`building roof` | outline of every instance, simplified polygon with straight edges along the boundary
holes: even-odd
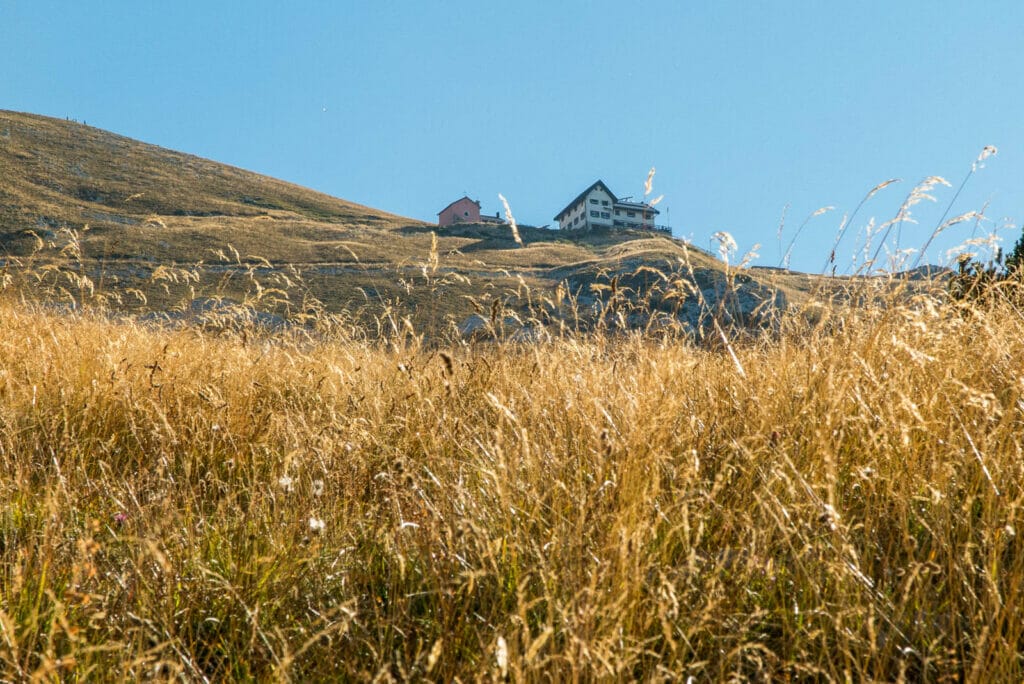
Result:
[[[480,206],[480,202],[476,200],[473,200],[467,196],[464,196],[452,202],[437,213],[439,216],[454,205],[464,200],[467,200],[473,203],[479,208]]]
[[[616,201],[614,206],[617,208],[621,208],[629,210],[636,210],[644,212],[648,214],[655,215],[661,213],[651,205],[643,202],[636,202]]]
[[[560,218],[594,189],[600,187],[611,197],[613,202],[618,202],[617,198],[604,182],[598,179],[575,198],[561,211],[555,216],[553,220],[560,221]]]

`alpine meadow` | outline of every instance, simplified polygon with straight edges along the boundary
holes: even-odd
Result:
[[[813,275],[749,265],[722,233],[719,255],[642,231],[598,231],[570,236],[522,225],[431,226],[69,122],[0,112],[4,259],[0,321],[0,678],[6,681],[497,681],[1020,681],[1024,676],[1024,323],[1020,255],[964,258],[951,270],[876,263],[885,234],[857,249],[865,256],[855,276]],[[960,230],[979,218],[974,212],[941,222],[934,232]],[[925,184],[908,193],[903,212],[930,190]]]

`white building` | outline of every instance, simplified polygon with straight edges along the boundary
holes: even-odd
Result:
[[[616,227],[671,232],[669,227],[655,225],[655,218],[660,212],[652,206],[643,202],[634,202],[618,199],[601,180],[597,180],[567,205],[554,219],[562,230],[580,230],[598,227]]]

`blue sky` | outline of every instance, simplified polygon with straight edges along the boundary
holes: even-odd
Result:
[[[481,200],[484,211],[498,211],[498,192],[507,196],[520,222],[544,226],[575,194],[600,177],[619,195],[640,195],[649,167],[657,167],[653,190],[676,234],[706,248],[717,230],[733,234],[742,252],[761,243],[759,264],[774,266],[803,221],[821,206],[836,208],[807,222],[793,248],[791,264],[800,270],[821,271],[842,219],[874,185],[893,177],[903,181],[881,191],[859,211],[839,248],[840,272],[862,248],[865,225],[890,220],[917,181],[936,174],[952,183],[912,209],[918,224],[903,224],[900,247],[919,247],[934,228],[985,145],[998,145],[999,153],[972,175],[949,215],[985,208],[986,221],[950,227],[926,256],[934,263],[963,239],[1019,222],[1024,214],[1024,3],[996,0],[981,2],[676,2],[540,1],[496,2],[196,1],[157,2],[0,0],[0,108],[74,118],[114,132],[281,178],[374,207],[425,220],[464,193]],[[1016,227],[1000,229],[1008,247],[1020,233]],[[777,229],[787,206],[781,242]]]

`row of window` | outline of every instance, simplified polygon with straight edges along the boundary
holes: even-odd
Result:
[[[626,215],[629,217],[636,217],[636,212],[631,210],[627,210]],[[600,200],[600,206],[608,207],[610,202],[606,200]],[[589,201],[591,205],[599,205],[599,199],[590,199]],[[616,216],[621,215],[620,210],[616,209],[614,212]]]
[[[610,216],[609,212],[600,212],[596,210],[590,210],[590,216],[595,218],[599,216],[602,218],[609,218]],[[626,216],[630,218],[636,218],[636,211],[627,211]],[[620,210],[615,210],[614,213],[615,216],[620,216],[621,214]]]
[[[591,218],[598,218],[607,219],[611,218],[611,214],[606,211],[590,210],[589,214]],[[592,198],[588,201],[592,205],[599,205],[605,207],[609,207],[609,201]],[[585,220],[585,216],[582,215],[574,217],[570,222],[567,218],[567,225],[576,226],[580,223],[581,219]],[[626,216],[629,218],[636,218],[637,212],[633,210],[626,210]],[[621,216],[621,210],[615,209],[614,216]]]

